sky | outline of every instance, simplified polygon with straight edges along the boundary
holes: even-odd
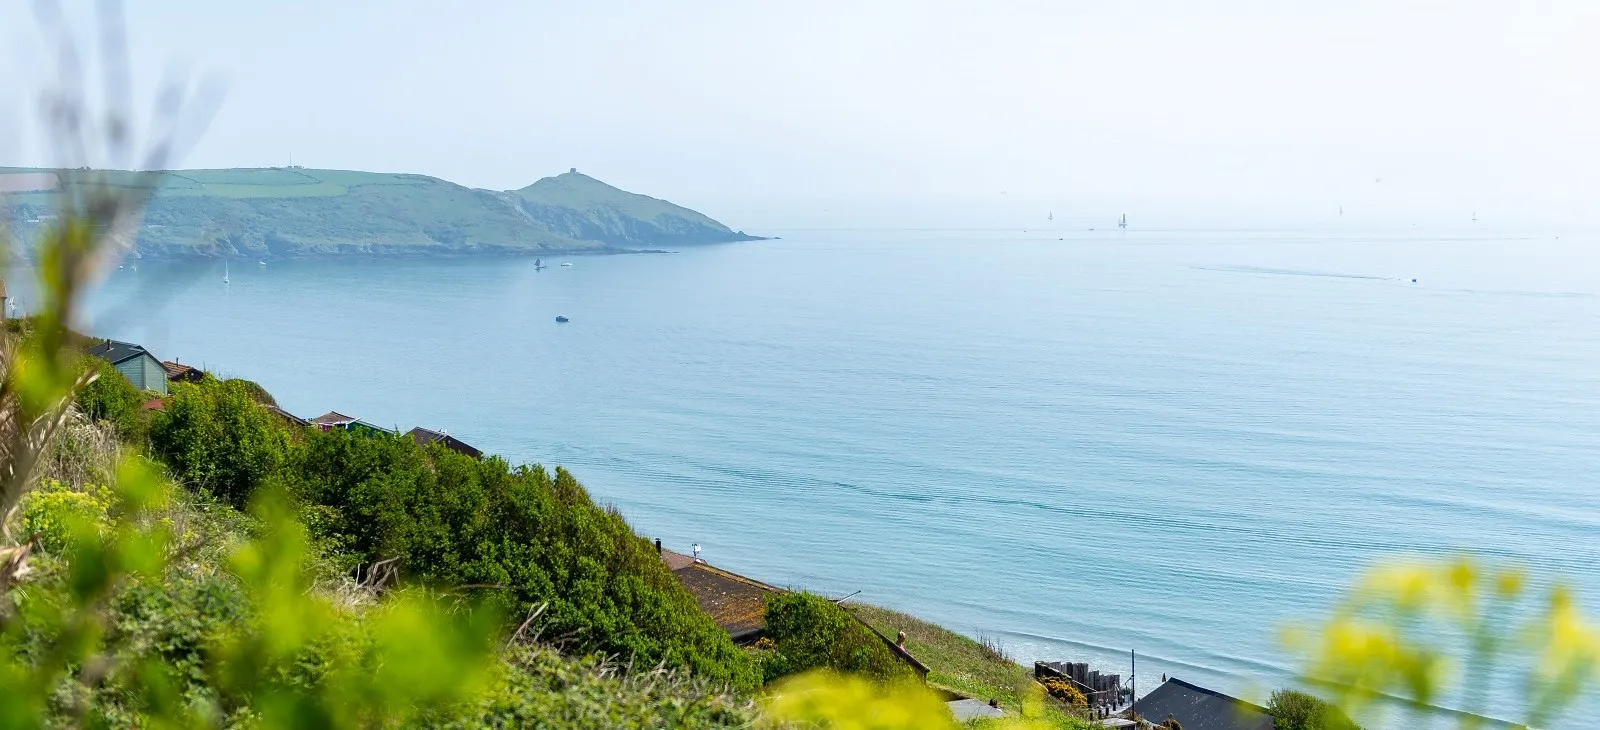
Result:
[[[148,101],[175,69],[226,89],[218,111],[181,162],[187,167],[302,166],[425,173],[475,187],[510,189],[574,167],[615,185],[693,206],[739,227],[863,222],[984,221],[1019,216],[1107,223],[1124,211],[1137,220],[1326,221],[1342,206],[1353,219],[1429,221],[1600,222],[1591,203],[1600,189],[1600,4],[1591,0],[1270,2],[829,0],[556,3],[507,0],[221,3],[199,0],[137,0],[126,7],[136,98]],[[53,78],[32,0],[0,0],[0,164],[42,164],[35,99]],[[93,3],[60,0],[83,40],[91,39]]]

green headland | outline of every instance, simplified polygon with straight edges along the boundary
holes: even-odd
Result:
[[[151,197],[134,244],[134,255],[143,258],[273,258],[351,255],[414,256],[507,253],[519,254],[600,253],[670,249],[696,245],[758,240],[693,210],[663,200],[625,191],[573,170],[512,191],[478,190],[424,175],[283,167],[166,171],[150,177],[119,171],[68,171],[0,167],[0,191],[9,193],[12,218],[23,237],[52,219],[59,196],[81,179],[151,186]]]

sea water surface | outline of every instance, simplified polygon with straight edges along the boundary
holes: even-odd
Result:
[[[573,258],[540,272],[526,259],[233,262],[225,285],[221,265],[148,264],[115,272],[95,300],[97,332],[144,343],[159,356],[262,382],[288,410],[309,418],[333,409],[384,425],[436,427],[512,460],[571,467],[599,500],[616,504],[639,531],[681,551],[698,541],[710,562],[766,581],[881,604],[1003,643],[1017,660],[1078,660],[1127,675],[1128,650],[1138,650],[1141,692],[1167,674],[1255,698],[1284,683],[1295,665],[1278,640],[1287,621],[1317,619],[1366,566],[1386,557],[1475,554],[1579,583],[1589,606],[1600,609],[1600,447],[1600,259],[1594,237],[1402,232],[793,231],[776,240],[645,255]]]

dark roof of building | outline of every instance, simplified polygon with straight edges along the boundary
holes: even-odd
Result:
[[[87,348],[86,354],[103,359],[115,365],[143,355],[153,357],[147,350],[140,345],[112,340],[106,340]]]
[[[203,379],[204,372],[196,368],[173,361],[162,361],[162,366],[166,370],[169,380],[194,382]]]
[[[311,423],[323,425],[339,425],[353,423],[359,419],[330,410],[327,414],[311,419]]]
[[[698,560],[688,555],[682,554],[669,550],[661,550],[661,556],[663,561],[671,571],[677,571],[692,565]]]
[[[1185,730],[1273,730],[1273,718],[1263,707],[1173,678],[1137,701],[1137,713],[1152,723],[1161,723],[1170,715],[1179,721]]]
[[[440,443],[449,449],[476,459],[482,457],[482,452],[468,444],[446,433],[420,427],[416,427],[406,434],[410,436],[419,444]]]
[[[781,591],[770,585],[711,566],[703,561],[663,549],[661,556],[663,561],[706,613],[737,642],[753,639],[764,629],[764,601],[767,595]]]

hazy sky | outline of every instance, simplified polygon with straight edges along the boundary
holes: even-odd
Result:
[[[183,67],[223,79],[228,96],[184,166],[307,166],[419,172],[478,187],[513,188],[573,166],[616,185],[693,205],[735,224],[776,224],[830,210],[1053,211],[1094,221],[1127,209],[1149,217],[1213,214],[1224,217],[1331,216],[1341,203],[1354,215],[1449,219],[1588,219],[1600,182],[1600,2],[1491,2],[1267,2],[955,2],[851,0],[537,3],[524,0],[339,2],[303,0],[245,3],[192,0],[136,0],[127,10],[143,99],[170,67]],[[0,97],[0,162],[41,162],[23,123],[48,76],[30,0],[0,0]],[[64,1],[71,14],[87,19],[89,3]]]

